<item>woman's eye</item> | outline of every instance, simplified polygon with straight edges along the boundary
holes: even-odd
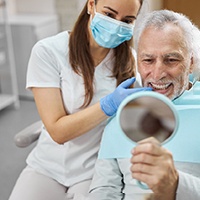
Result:
[[[114,18],[114,15],[112,13],[106,12],[104,14],[109,17]]]
[[[123,21],[123,22],[129,24],[133,24],[134,21],[130,19],[126,19],[124,20]]]

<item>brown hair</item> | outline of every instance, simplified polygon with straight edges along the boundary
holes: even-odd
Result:
[[[69,57],[72,67],[75,72],[83,77],[85,88],[85,99],[82,107],[88,106],[92,99],[94,94],[93,81],[95,68],[93,59],[90,52],[89,42],[88,23],[90,17],[87,13],[87,3],[86,3],[76,22],[74,27],[70,35],[69,46]],[[135,70],[134,64],[135,64],[133,56],[131,47],[134,39],[130,39],[132,40],[126,41],[114,49],[115,61],[113,71],[113,75],[117,80],[117,86],[126,79],[134,76],[134,68]]]

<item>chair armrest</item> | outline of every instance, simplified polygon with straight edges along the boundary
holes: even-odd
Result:
[[[15,145],[19,147],[23,148],[28,146],[34,142],[38,139],[42,129],[42,121],[37,121],[16,134],[14,138]]]

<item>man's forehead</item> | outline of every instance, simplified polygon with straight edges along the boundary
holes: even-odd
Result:
[[[147,46],[151,44],[145,40],[149,40],[151,42],[156,43],[160,42],[160,44],[167,42],[176,42],[182,44],[185,40],[183,29],[174,24],[168,23],[161,27],[151,26],[146,27],[141,34],[140,38],[139,39],[139,45],[138,43],[139,47],[142,42],[143,46],[145,43]]]
[[[181,53],[177,51],[178,52],[171,52],[158,55],[159,54],[147,53],[144,52],[138,53],[138,57],[143,58],[154,58],[160,56],[164,58],[175,57],[181,59],[183,57]]]
[[[149,27],[145,29],[140,38],[138,45],[138,53],[140,57],[151,57],[161,55],[167,57],[171,56],[180,57],[187,52],[187,47],[182,30],[180,28],[170,24],[165,28],[158,29],[158,30],[154,27]]]
[[[148,26],[145,28],[144,29],[142,33],[147,32],[171,32],[175,34],[178,33],[180,35],[184,34],[183,33],[183,29],[179,26],[176,24],[169,22],[167,23],[166,23],[161,26],[157,26],[156,24]]]

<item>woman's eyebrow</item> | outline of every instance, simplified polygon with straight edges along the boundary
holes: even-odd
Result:
[[[136,19],[136,16],[126,16],[126,18],[131,18]]]
[[[118,12],[110,7],[108,6],[104,6],[104,8],[106,8],[117,14],[118,14]]]
[[[118,14],[118,11],[115,10],[108,6],[104,6],[104,8],[106,8],[115,13],[116,14]],[[131,18],[136,19],[136,16],[127,16],[124,18]]]

